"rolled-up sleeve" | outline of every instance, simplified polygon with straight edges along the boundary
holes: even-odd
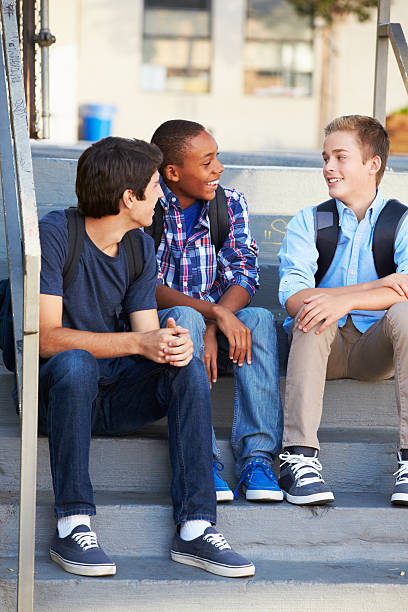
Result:
[[[404,218],[398,231],[395,241],[394,256],[394,260],[397,267],[396,270],[399,273],[403,273],[408,274],[408,213]]]
[[[279,287],[279,301],[284,308],[287,301],[293,295],[303,289],[311,288],[315,288],[315,275],[317,268],[318,253],[315,242],[314,215],[314,207],[312,206],[302,210],[289,222],[284,240],[279,253],[280,268],[279,269],[280,280]]]
[[[218,266],[224,287],[228,287],[232,285],[239,285],[246,289],[252,298],[259,283],[258,250],[255,240],[251,234],[250,227],[247,202],[244,195],[234,190],[225,189],[228,202],[228,209],[230,228],[228,235],[223,245],[218,254]]]

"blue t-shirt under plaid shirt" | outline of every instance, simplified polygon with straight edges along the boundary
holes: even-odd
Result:
[[[164,230],[157,254],[159,267],[158,282],[192,297],[213,302],[217,302],[230,285],[238,285],[244,287],[252,298],[258,285],[259,276],[258,259],[258,249],[250,231],[247,203],[243,195],[234,189],[224,188],[227,200],[230,230],[227,237],[217,256],[214,246],[211,242],[210,227],[208,215],[209,203],[205,201],[197,221],[189,237],[186,236],[186,225],[183,211],[177,198],[162,181],[163,196],[162,201]]]

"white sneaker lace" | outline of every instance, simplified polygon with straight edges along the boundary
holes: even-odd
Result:
[[[221,550],[227,550],[232,548],[230,546],[224,537],[221,533],[209,533],[211,534],[207,534],[202,538],[208,542]]]
[[[401,456],[402,455],[398,454],[398,462],[400,467],[398,469],[393,475],[396,477],[396,485],[403,484],[408,484],[408,461],[401,460]]]
[[[303,455],[299,455],[291,454],[287,451],[279,455],[279,457],[282,461],[281,467],[286,464],[290,465],[296,481],[296,485],[300,487],[306,485],[317,482],[325,482],[319,472],[323,469],[317,457],[306,457]],[[301,477],[311,473],[315,474],[315,476],[304,478]]]
[[[87,532],[80,532],[73,535],[72,537],[84,551],[94,548],[98,548],[98,544],[96,534],[92,531]]]

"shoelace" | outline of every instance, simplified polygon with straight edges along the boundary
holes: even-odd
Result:
[[[213,471],[215,472],[220,471],[224,471],[224,464],[219,460],[214,459],[213,462]]]
[[[92,531],[88,532],[80,532],[73,535],[72,537],[84,551],[94,548],[98,548],[98,544],[97,539],[95,532]]]
[[[203,539],[217,548],[221,550],[227,550],[232,548],[230,546],[224,537],[221,533],[212,533],[204,535]]]
[[[399,456],[399,458],[398,462],[400,467],[399,466],[398,470],[392,475],[396,477],[396,484],[407,484],[408,482],[408,461],[403,461]]]
[[[274,479],[274,474],[267,461],[261,461],[255,458],[249,463],[243,471],[241,475],[240,479],[234,491],[234,498],[237,498],[238,491],[241,484],[248,476],[252,476],[253,472],[258,469],[262,470],[268,477]]]
[[[319,472],[323,469],[317,457],[306,457],[303,455],[293,455],[287,451],[278,456],[282,461],[281,468],[286,464],[290,465],[296,481],[296,486],[302,486],[316,482],[325,482]],[[304,478],[301,477],[311,473],[315,474],[315,476]]]

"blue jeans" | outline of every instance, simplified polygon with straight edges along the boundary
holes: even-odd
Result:
[[[238,319],[250,329],[252,336],[252,364],[248,365],[245,361],[242,367],[233,364],[234,382],[234,411],[232,427],[231,443],[235,462],[235,469],[237,478],[254,456],[262,456],[271,463],[281,449],[283,424],[282,408],[280,394],[277,344],[273,314],[266,309],[254,307],[247,307],[235,313]],[[179,325],[189,329],[194,345],[194,354],[202,360],[204,353],[205,320],[201,314],[189,307],[180,306],[159,311],[160,324],[163,328],[168,317],[173,317]],[[218,332],[218,369],[225,373],[231,366],[228,342],[224,334]],[[218,458],[220,453],[213,430],[213,455]]]
[[[114,359],[96,359],[86,350],[70,350],[55,355],[40,366],[39,393],[39,414],[40,430],[48,434],[51,466],[55,498],[55,513],[57,518],[74,514],[95,514],[94,496],[88,469],[91,433],[98,435],[118,435],[130,433],[168,414],[169,450],[173,474],[171,488],[175,524],[190,520],[201,519],[216,523],[216,501],[212,468],[211,437],[211,412],[208,385],[205,380],[205,366],[195,356],[187,366],[180,368],[156,363],[140,357],[125,357]]]

